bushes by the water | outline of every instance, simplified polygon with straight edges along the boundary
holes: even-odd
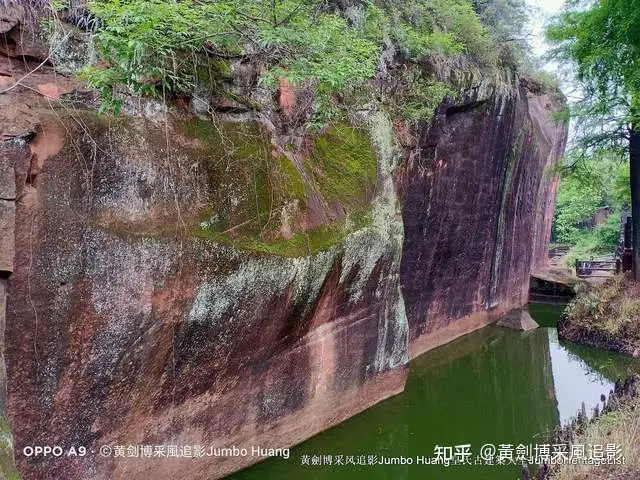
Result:
[[[635,282],[630,274],[617,276],[602,284],[592,286],[578,294],[575,298],[567,307],[558,328],[559,335],[569,340],[594,346],[611,349],[636,356],[640,354],[640,282]]]

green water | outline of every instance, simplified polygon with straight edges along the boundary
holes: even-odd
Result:
[[[583,401],[589,407],[597,405],[600,393],[608,393],[615,378],[639,367],[637,362],[608,352],[559,342],[554,325],[562,308],[546,305],[533,305],[530,309],[532,315],[543,327],[526,333],[490,326],[427,353],[411,362],[407,385],[403,393],[379,404],[292,449],[289,459],[273,458],[231,476],[233,480],[250,479],[453,479],[516,480],[521,472],[518,466],[457,465],[453,466],[417,465],[416,456],[433,457],[436,445],[447,447],[470,444],[474,457],[484,444],[523,444],[548,443],[546,433],[575,414]],[[353,456],[356,463],[370,457],[409,457],[415,460],[413,465],[375,465],[315,466],[302,464],[307,457],[311,463],[313,455],[332,456],[332,464],[337,455]]]

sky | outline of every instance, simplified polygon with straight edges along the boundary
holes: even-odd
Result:
[[[531,43],[533,47],[535,55],[542,58],[548,52],[549,47],[544,38],[544,27],[551,17],[559,13],[564,3],[564,0],[527,0],[527,3],[539,12],[536,16],[535,12],[530,17],[529,27],[532,35]],[[571,67],[565,66],[561,69],[559,65],[555,62],[548,62],[541,67],[548,72],[556,74],[560,82],[561,89],[571,103],[574,96],[579,96],[574,83]]]
[[[536,55],[541,56],[545,53],[548,48],[545,44],[544,39],[544,32],[543,32],[545,23],[550,17],[559,12],[563,4],[563,0],[528,0],[527,3],[540,11],[541,15],[533,15],[530,17],[531,21],[530,26],[533,36],[532,42]]]

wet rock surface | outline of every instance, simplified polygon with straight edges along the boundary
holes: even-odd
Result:
[[[185,114],[151,102],[124,106],[130,117],[125,120],[97,116],[79,85],[64,77],[52,82],[53,72],[45,65],[1,99],[0,249],[1,301],[6,297],[5,361],[7,392],[6,409],[12,430],[16,464],[25,479],[212,479],[261,460],[260,456],[157,460],[92,456],[38,460],[20,454],[25,445],[85,446],[96,451],[103,445],[188,445],[278,448],[293,445],[404,389],[409,357],[487,323],[501,312],[525,303],[530,270],[545,257],[555,185],[542,174],[562,149],[565,131],[549,119],[557,101],[522,88],[468,93],[469,98],[456,105],[443,105],[435,125],[424,125],[417,142],[402,142],[387,115],[373,108],[359,113],[357,130],[328,133],[315,149],[340,145],[341,160],[370,163],[375,175],[361,185],[337,170],[335,183],[323,183],[336,160],[325,156],[314,170],[285,155],[272,127],[243,116],[243,125],[255,133],[248,145],[233,144],[221,154],[198,135],[185,135]],[[256,212],[271,227],[271,210],[286,211],[282,226],[272,226],[260,250],[238,240],[254,212],[242,183],[257,184],[262,175],[286,187],[265,190],[264,198],[284,203]],[[345,233],[320,244],[321,248],[273,250],[274,236],[285,230],[288,242],[337,220],[353,224]],[[8,86],[26,74],[25,65],[3,59]],[[245,157],[266,162],[222,173],[211,170]],[[4,54],[44,56],[31,45],[21,54],[12,43]],[[245,136],[246,131],[220,123],[214,129]],[[285,91],[282,107],[286,111],[295,99]],[[3,20],[2,27],[10,32],[21,26]],[[202,224],[220,229],[202,236]],[[366,221],[351,220],[363,208]],[[212,121],[195,127],[214,128]]]
[[[400,192],[405,230],[402,270],[402,286],[409,324],[410,358],[427,350],[495,320],[502,314],[528,302],[529,274],[546,261],[546,247],[550,232],[557,183],[544,173],[563,153],[567,127],[551,120],[551,112],[562,107],[562,100],[544,95],[534,95],[522,85],[514,90],[501,90],[494,87],[470,92],[468,100],[456,105],[441,105],[435,124],[424,126],[418,145],[395,177]]]

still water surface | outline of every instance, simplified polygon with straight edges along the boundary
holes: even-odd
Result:
[[[289,459],[273,458],[233,475],[231,479],[293,479],[330,480],[378,479],[465,480],[469,479],[516,480],[521,468],[513,466],[450,466],[414,465],[338,466],[302,466],[302,456],[322,455],[366,456],[389,457],[434,457],[434,447],[470,444],[475,455],[483,444],[523,444],[548,443],[545,434],[574,415],[584,402],[591,409],[597,404],[602,393],[608,394],[616,378],[640,369],[638,361],[606,351],[570,344],[558,340],[555,324],[563,307],[532,303],[529,311],[542,327],[526,333],[490,326],[427,353],[411,362],[408,381],[403,393],[381,403],[292,449]]]

